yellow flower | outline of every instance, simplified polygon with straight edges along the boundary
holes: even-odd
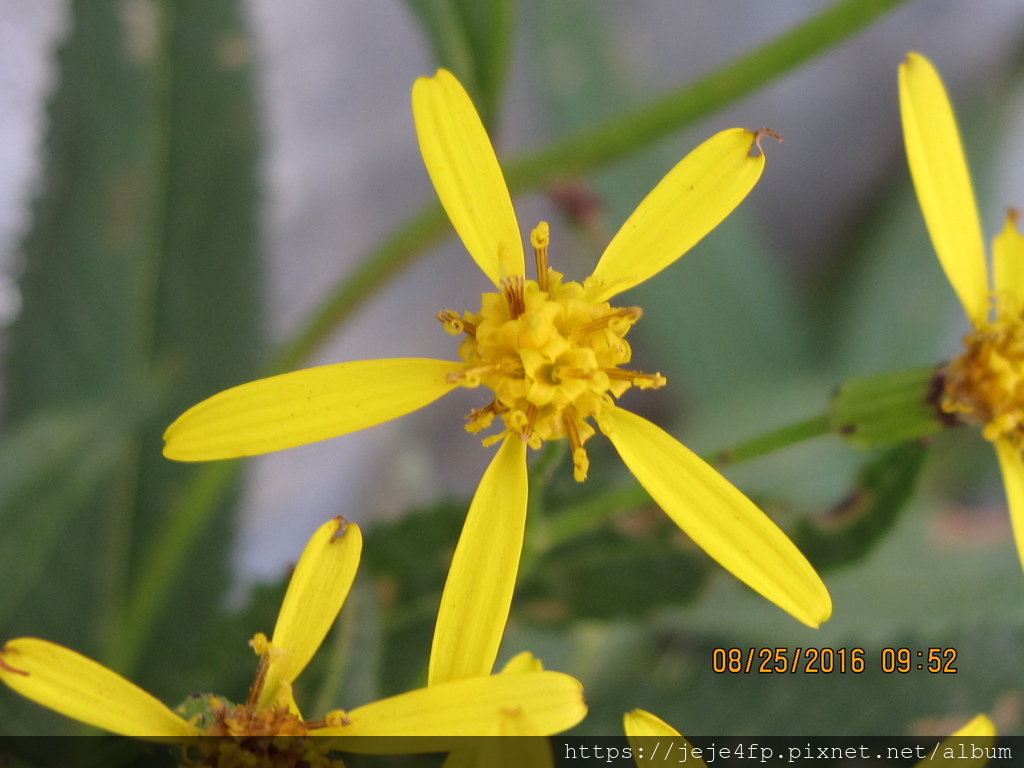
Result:
[[[995,290],[990,290],[982,234],[968,170],[951,105],[937,71],[925,57],[911,52],[899,69],[900,107],[910,170],[931,240],[944,270],[971,322],[972,332],[964,337],[965,353],[946,365],[942,409],[983,425],[983,436],[994,443],[1005,486],[1018,552],[1024,559],[1024,464],[1020,453],[1024,446],[1024,237],[1017,231],[1014,212],[1007,216],[1002,232],[993,239],[992,276]]]
[[[204,697],[205,711],[181,716],[193,701],[176,712],[113,671],[69,649],[34,637],[9,640],[0,651],[0,680],[20,694],[69,717],[118,734],[164,741],[181,741],[200,735],[241,737],[298,736],[404,736],[439,737],[517,733],[546,736],[576,725],[587,712],[579,682],[565,674],[543,670],[527,653],[513,659],[501,673],[439,684],[384,699],[347,711],[335,710],[316,720],[305,720],[293,699],[292,684],[306,666],[332,626],[354,579],[362,547],[361,531],[339,517],[322,526],[308,542],[292,576],[270,641],[260,632],[250,642],[260,659],[255,679],[245,704],[234,705],[216,696]],[[373,748],[373,741],[296,740],[274,742],[276,750],[291,745],[298,761],[310,759],[310,748],[318,754],[315,765],[326,765],[328,749],[358,750],[394,748],[393,741]],[[201,740],[198,748],[221,749],[258,748],[257,741]],[[429,743],[430,750],[445,749],[442,741]],[[247,764],[264,765],[251,755]],[[215,763],[216,754],[204,756]]]
[[[442,603],[435,640],[487,647],[488,653],[455,653],[446,672],[432,667],[430,680],[486,674],[494,659],[511,600],[522,545],[527,498],[526,447],[565,437],[570,441],[576,479],[583,480],[589,467],[584,444],[598,428],[609,438],[627,466],[666,513],[703,549],[745,583],[808,625],[816,627],[831,614],[831,602],[824,584],[797,548],[766,515],[718,473],[659,427],[617,406],[615,399],[630,387],[651,388],[665,384],[663,376],[627,370],[631,349],[623,337],[642,314],[638,307],[614,308],[607,301],[667,267],[725,218],[755,185],[764,165],[763,153],[752,156],[761,134],[739,129],[723,130],[687,155],[638,206],[606,249],[591,277],[578,284],[547,267],[548,227],[543,221],[530,235],[537,263],[537,280],[526,280],[523,242],[510,196],[491,143],[466,92],[451,74],[441,69],[434,78],[420,78],[412,90],[413,112],[422,155],[438,195],[466,249],[497,290],[483,295],[479,313],[440,312],[438,316],[448,332],[465,334],[457,362],[422,359],[390,359],[335,364],[272,377],[224,391],[189,409],[166,430],[164,455],[182,461],[224,459],[282,449],[355,431],[409,413],[460,387],[486,386],[494,393],[491,402],[470,415],[468,429],[476,433],[500,419],[499,431],[483,442],[502,442],[476,493],[456,554]],[[489,610],[493,618],[467,627],[459,618]],[[457,657],[477,659],[475,667],[462,664]]]
[[[669,745],[659,743],[661,738],[672,739],[675,749],[686,748],[687,760],[698,766],[707,766],[700,753],[694,755],[692,745],[673,728],[655,715],[640,709],[636,709],[624,715],[624,727],[634,759],[638,766],[643,764],[645,748],[648,762],[654,758],[652,754],[659,746],[665,756]],[[986,715],[978,715],[936,747],[937,760],[926,758],[917,763],[916,768],[944,761],[947,748],[956,752],[955,744],[968,737],[979,739],[981,744],[991,747],[996,735],[995,726]],[[956,758],[956,764],[967,767],[980,768],[988,762],[987,757],[975,758]]]

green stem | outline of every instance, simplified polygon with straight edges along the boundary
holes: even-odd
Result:
[[[596,529],[621,510],[654,503],[642,486],[634,482],[628,485],[614,489],[563,510],[549,517],[543,542],[534,542],[546,551]],[[732,465],[760,457],[789,446],[831,433],[832,429],[827,414],[789,425],[728,448],[710,453],[704,459],[714,465],[728,464]],[[541,552],[533,553],[529,562],[534,562]]]
[[[110,665],[126,674],[130,674],[137,664],[143,648],[157,622],[191,550],[209,521],[210,515],[228,491],[243,465],[241,461],[221,461],[196,468],[182,494],[170,508],[165,526],[152,550],[147,553],[143,568],[129,599],[124,625],[110,654]]]
[[[340,326],[380,289],[414,261],[417,256],[442,239],[450,230],[447,217],[438,202],[426,207],[407,221],[359,263],[355,270],[336,286],[293,337],[282,344],[269,364],[269,373],[278,373],[294,369],[300,365]]]
[[[643,108],[613,119],[594,128],[555,142],[540,150],[505,166],[506,179],[511,191],[536,188],[554,175],[583,174],[622,158],[761,88],[775,79],[857,32],[907,0],[843,0],[750,53],[684,87],[666,94]]]
[[[152,165],[150,169],[148,189],[151,217],[146,223],[145,251],[146,289],[140,292],[137,316],[144,320],[136,340],[138,350],[133,359],[153,364],[156,345],[157,306],[160,266],[166,258],[168,192],[171,161],[171,107],[174,85],[173,49],[177,18],[174,2],[163,2],[158,10],[158,44],[152,67],[153,109],[147,137],[151,147]],[[124,629],[132,613],[127,576],[134,553],[132,533],[138,513],[138,489],[142,448],[137,439],[131,445],[121,465],[110,513],[113,518],[113,528],[104,557],[99,561],[104,564],[106,604],[101,610],[102,627],[100,644],[105,660],[115,665],[125,644]],[[151,370],[138,370],[138,380],[150,378]]]
[[[588,173],[643,148],[750,93],[857,32],[882,15],[908,0],[843,0],[745,56],[688,85],[663,96],[646,107],[558,141],[504,166],[506,182],[513,193],[536,189],[554,177]],[[280,347],[271,367],[272,372],[289,370],[300,364],[365,302],[394,276],[409,266],[423,250],[452,232],[440,204],[434,203],[424,208],[363,259],[356,271],[338,284],[300,330]]]
[[[112,484],[110,497],[107,501],[107,533],[102,558],[96,558],[100,574],[101,598],[97,613],[97,644],[103,653],[116,644],[123,621],[127,601],[129,564],[131,559],[139,474],[139,441],[132,440],[126,447],[119,462]]]
[[[568,453],[568,440],[560,440],[545,443],[538,457],[531,463],[529,475],[529,487],[525,534],[520,564],[520,570],[529,571],[537,554],[547,550],[549,538],[548,527],[550,516],[546,514],[544,489],[548,487],[553,475]]]
[[[827,413],[792,424],[711,454],[706,458],[712,465],[719,467],[738,463],[763,456],[783,448],[833,432],[831,421]]]

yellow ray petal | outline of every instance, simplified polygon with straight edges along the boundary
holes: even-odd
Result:
[[[1006,492],[1011,521],[1018,553],[1024,567],[1024,463],[1022,459],[1020,450],[1007,440],[999,439],[994,442]]]
[[[524,651],[511,658],[502,668],[500,673],[509,673],[535,671],[543,671],[543,663],[529,652]]]
[[[624,715],[624,729],[638,767],[642,762],[643,756],[652,761],[658,757],[667,758],[674,747],[678,755],[680,748],[685,748],[684,754],[688,755],[687,759],[695,766],[707,766],[702,759],[692,754],[692,745],[677,731],[664,721],[647,711],[636,709]],[[661,742],[662,737],[672,739],[669,743]],[[661,755],[657,755],[660,749]]]
[[[341,518],[335,518],[319,528],[308,542],[295,568],[287,589],[271,640],[270,658],[263,689],[257,703],[259,707],[273,706],[282,692],[290,696],[290,685],[310,661],[333,624],[346,598],[358,568],[362,544],[361,532],[358,526]]]
[[[737,128],[718,133],[696,148],[674,167],[637,207],[608,246],[588,282],[594,300],[603,301],[644,281],[674,262],[721,222],[746,196],[760,177],[765,161],[763,153],[750,157],[756,137],[752,132]]]
[[[197,730],[154,697],[109,669],[67,648],[37,638],[18,638],[7,642],[0,651],[0,680],[20,694],[48,708],[81,722],[121,735],[166,740],[197,735]]]
[[[345,434],[397,418],[431,403],[457,386],[447,380],[447,376],[463,367],[460,363],[425,359],[384,359],[344,363],[307,369],[250,382],[221,392],[190,408],[169,426],[164,434],[166,458],[182,461],[203,461],[253,455],[289,448]]]
[[[681,734],[658,717],[644,710],[636,709],[624,715],[624,729],[627,737],[650,737],[654,736],[679,737]]]
[[[1017,312],[1024,310],[1024,238],[1016,227],[1020,212],[1012,211],[1007,215],[1002,232],[993,239],[993,262],[994,286],[1000,311]]]
[[[986,715],[982,714],[977,716],[970,721],[953,734],[952,737],[966,737],[970,736],[983,737],[994,737],[996,733],[995,725]]]
[[[995,727],[991,720],[984,715],[978,715],[960,729],[935,747],[933,758],[927,757],[917,763],[914,768],[924,768],[937,765],[957,766],[959,768],[983,768],[990,763],[986,751],[994,745],[996,734]],[[980,755],[973,751],[976,747],[982,751]]]
[[[442,596],[431,651],[428,679],[430,685],[466,678],[490,674],[495,660],[508,616],[521,554],[526,517],[527,495],[526,444],[516,436],[508,436],[504,441],[484,474],[471,504],[450,568]]]
[[[978,324],[986,319],[988,307],[988,287],[983,240],[970,178],[953,111],[938,73],[927,59],[916,53],[909,53],[899,69],[899,93],[904,137],[912,179],[931,240],[944,270],[972,322]]]
[[[601,428],[612,442],[628,468],[652,497],[680,528],[713,558],[747,585],[809,626],[816,627],[831,615],[831,599],[821,579],[797,548],[771,520],[725,478],[663,430],[644,419],[620,408],[605,408],[599,418]]]
[[[549,735],[563,731],[578,723],[586,713],[582,687],[574,678],[558,672],[544,671],[490,675],[442,683],[395,696],[350,711],[345,714],[347,725],[317,731],[317,735],[340,736],[414,736],[429,737],[494,736],[509,732],[510,722],[524,718],[532,724],[532,735]],[[358,746],[346,741],[345,750],[364,751]],[[453,739],[451,750],[459,742]]]
[[[524,275],[525,267],[523,244],[512,202],[493,148],[480,119],[467,93],[452,74],[442,69],[432,78],[419,78],[413,86],[412,97],[413,114],[420,148],[427,170],[438,196],[463,244],[484,273],[497,285],[508,275]]]
[[[513,738],[484,738],[472,741],[471,746],[451,752],[441,768],[554,768],[554,760],[550,740],[545,737],[525,737],[518,736]]]

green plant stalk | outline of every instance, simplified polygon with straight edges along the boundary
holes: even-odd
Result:
[[[100,574],[101,591],[96,617],[95,629],[97,645],[108,657],[111,649],[116,646],[123,622],[128,598],[129,568],[132,549],[138,486],[140,446],[138,440],[131,440],[125,448],[118,463],[106,509],[107,524],[104,546],[104,556],[96,559],[96,566]]]
[[[907,0],[844,0],[723,68],[661,98],[645,108],[557,142],[505,166],[506,178],[512,192],[534,189],[556,175],[588,172],[648,145],[747,94],[852,35]],[[440,204],[434,203],[422,209],[373,250],[353,273],[340,282],[294,335],[281,345],[268,366],[268,374],[291,370],[303,362],[372,295],[413,262],[417,255],[450,233],[450,226]],[[132,593],[126,612],[126,627],[110,657],[113,661],[137,659],[195,540],[201,533],[214,506],[238,470],[217,464],[200,470],[156,546],[143,563],[138,588]],[[636,497],[637,489],[620,489],[618,507]],[[607,496],[605,505],[616,495]]]
[[[842,0],[809,20],[720,69],[662,97],[643,108],[555,142],[542,149],[503,165],[507,183],[512,193],[536,189],[554,177],[592,172],[647,146],[754,91],[866,27],[869,23],[908,0]],[[330,335],[391,278],[413,263],[418,254],[452,232],[440,203],[432,203],[408,220],[364,259],[352,274],[339,283],[297,332],[281,346],[271,362],[270,373],[291,370],[308,358]]]
[[[158,42],[152,66],[152,80],[155,92],[153,114],[148,125],[154,160],[147,194],[151,201],[151,217],[147,223],[146,249],[147,289],[140,296],[139,317],[147,319],[135,340],[140,352],[135,359],[154,362],[156,330],[156,312],[159,265],[165,257],[166,237],[167,191],[170,173],[170,115],[174,71],[171,60],[176,18],[174,2],[163,2],[158,9]],[[98,560],[103,576],[99,623],[97,629],[99,647],[108,663],[115,663],[124,644],[123,626],[129,618],[131,596],[126,586],[134,540],[132,536],[138,504],[138,479],[142,447],[137,436],[128,447],[120,467],[109,511],[110,523],[105,557]],[[138,371],[139,380],[150,377],[150,371]]]
[[[379,245],[344,278],[312,313],[296,334],[283,343],[271,359],[267,371],[268,375],[289,371],[299,366],[371,297],[413,262],[416,256],[441,240],[448,232],[450,227],[446,214],[438,202],[426,207],[403,224]]]
[[[209,522],[211,511],[215,509],[232,487],[232,483],[244,465],[241,461],[233,460],[207,464],[196,469],[181,495],[171,506],[164,528],[151,550],[147,552],[143,568],[130,595],[123,626],[109,653],[109,665],[125,674],[132,674],[177,580],[177,574],[187,565],[189,553]]]
[[[528,561],[532,563],[543,552],[567,542],[599,527],[608,519],[620,511],[654,503],[639,483],[635,482],[599,495],[549,517],[545,529],[544,540],[532,540],[531,544],[544,549],[532,553]],[[827,413],[771,431],[726,449],[713,452],[704,457],[712,465],[735,464],[764,456],[779,450],[832,432],[831,424]]]
[[[682,88],[662,96],[645,107],[554,143],[506,166],[504,175],[512,192],[535,188],[556,174],[583,174],[622,158],[713,112],[758,89],[858,31],[907,0],[843,0],[748,54]]]

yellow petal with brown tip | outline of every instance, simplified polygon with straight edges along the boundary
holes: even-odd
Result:
[[[262,708],[275,705],[283,696],[291,704],[291,684],[312,658],[335,621],[353,583],[361,556],[362,538],[359,526],[336,517],[319,528],[308,542],[290,579],[270,644],[267,672],[257,705]]]
[[[736,128],[718,133],[697,147],[674,167],[645,198],[622,226],[605,251],[587,284],[594,301],[603,301],[646,280],[675,261],[718,225],[747,195],[759,179],[765,163],[764,155],[759,151],[752,156],[758,136],[754,132]]]
[[[197,735],[197,730],[153,696],[106,667],[70,649],[41,639],[25,637],[8,641],[0,651],[0,679],[14,691],[48,708],[73,719],[116,734],[165,741],[170,741]]]

